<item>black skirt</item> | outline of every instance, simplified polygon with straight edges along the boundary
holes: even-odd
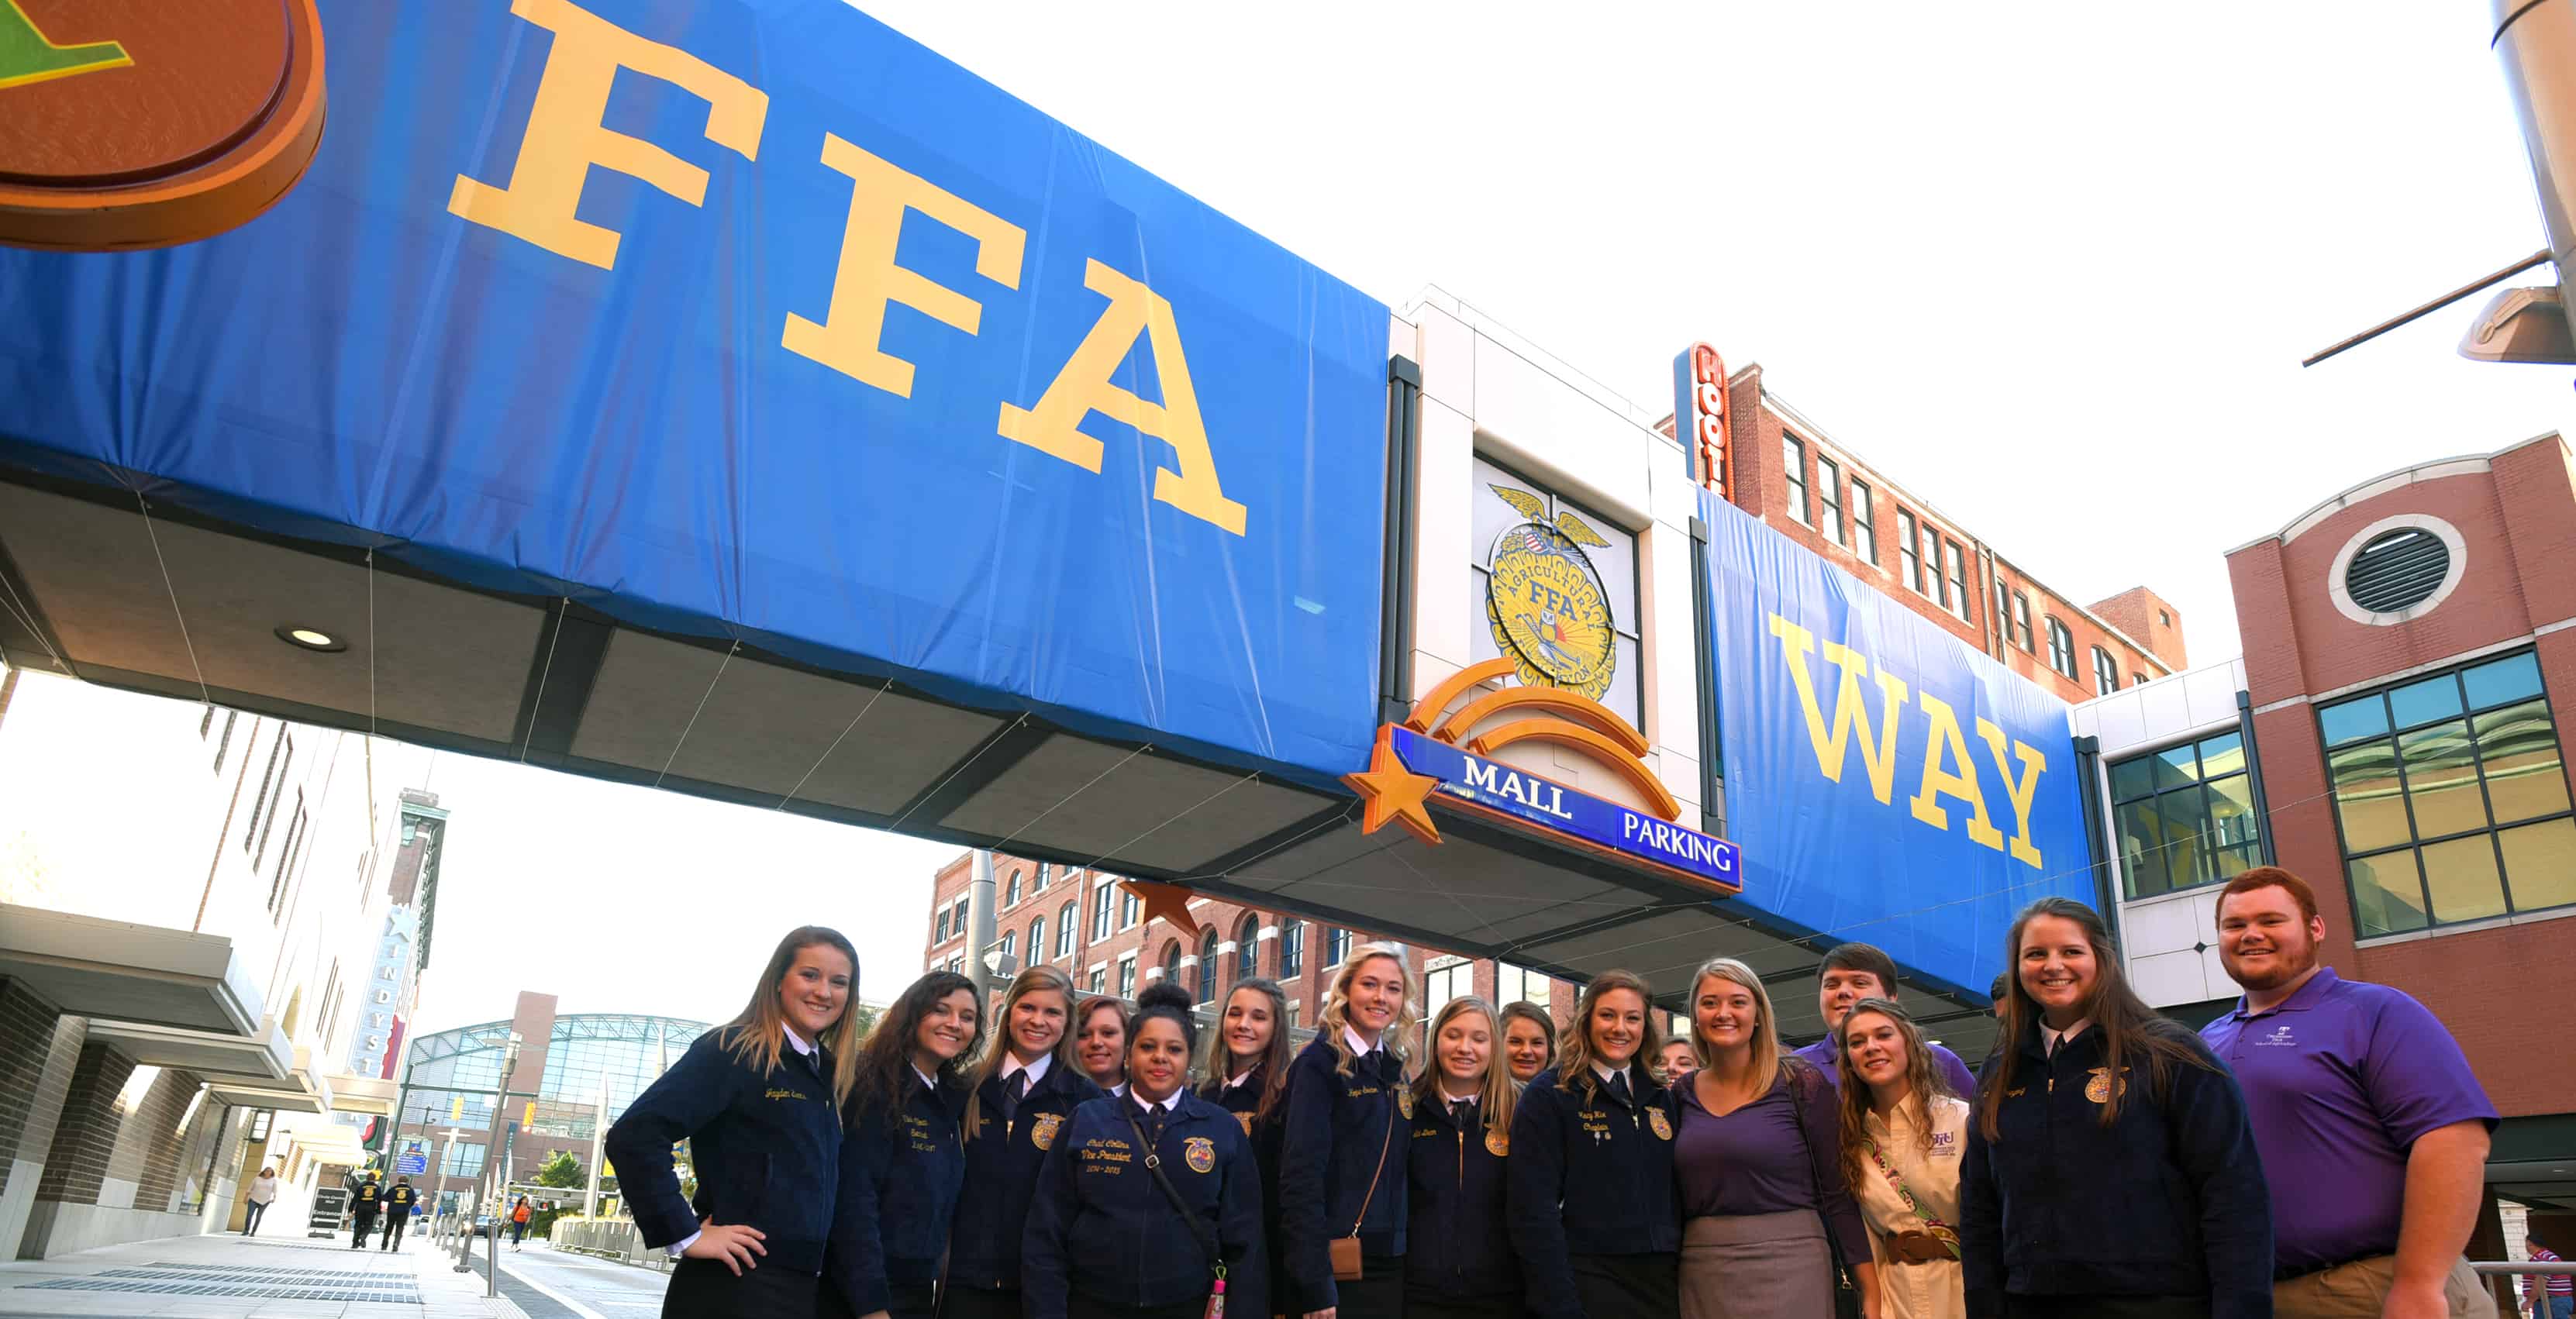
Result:
[[[1157,1306],[1130,1306],[1095,1300],[1075,1291],[1069,1298],[1067,1310],[1068,1319],[1202,1319],[1206,1305],[1206,1298]],[[1229,1319],[1235,1318],[1229,1310]]]
[[[1573,1255],[1569,1261],[1586,1319],[1674,1319],[1680,1312],[1677,1256],[1669,1252],[1631,1255]]]
[[[2098,1295],[2037,1295],[2011,1294],[2006,1297],[2006,1312],[2010,1319],[2205,1319],[2213,1312],[2209,1298],[2202,1296],[2157,1297]]]
[[[1408,1289],[1405,1299],[1404,1319],[1521,1319],[1525,1312],[1525,1297],[1518,1293],[1481,1297],[1457,1297],[1437,1295],[1418,1289]]]
[[[1357,1281],[1335,1281],[1339,1319],[1404,1319],[1405,1307],[1404,1259],[1400,1256],[1385,1257],[1368,1255],[1362,1259],[1362,1278]],[[1230,1310],[1228,1319],[1235,1319]]]
[[[777,1316],[801,1316],[815,1313],[820,1288],[818,1275],[775,1265],[750,1269],[737,1278],[721,1260],[683,1259],[673,1269],[661,1311],[666,1319],[773,1319]]]
[[[951,1287],[944,1290],[939,1301],[938,1319],[1023,1319],[1022,1292],[1016,1289]]]

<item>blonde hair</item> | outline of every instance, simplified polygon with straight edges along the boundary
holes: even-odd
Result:
[[[1449,1000],[1432,1018],[1425,1033],[1426,1064],[1412,1084],[1418,1110],[1424,1105],[1445,1105],[1446,1097],[1441,1093],[1437,1043],[1442,1030],[1455,1018],[1473,1013],[1486,1017],[1491,1041],[1484,1074],[1479,1085],[1478,1101],[1486,1130],[1509,1133],[1521,1088],[1503,1057],[1500,1013],[1481,997],[1463,996]]]
[[[1073,1062],[1075,991],[1071,976],[1060,968],[1042,964],[1026,967],[1009,984],[997,1015],[998,1029],[987,1034],[988,1045],[968,1081],[970,1088],[963,1128],[965,1140],[975,1139],[980,1123],[980,1090],[986,1081],[999,1074],[1010,1054],[1010,1015],[1014,1006],[1029,994],[1054,991],[1065,999],[1065,1024],[1057,1042],[1048,1055],[1055,1060],[1051,1067],[1079,1068]]]
[[[1768,1093],[1780,1077],[1782,1055],[1772,1003],[1759,975],[1741,961],[1730,958],[1714,958],[1702,964],[1693,974],[1690,1017],[1693,1052],[1703,1068],[1714,1066],[1714,1054],[1700,1030],[1696,1008],[1703,984],[1712,978],[1726,981],[1748,990],[1756,1006],[1757,1020],[1751,1047],[1752,1094],[1757,1097]]]
[[[1613,969],[1600,974],[1587,984],[1578,1000],[1575,1017],[1564,1034],[1557,1056],[1557,1088],[1570,1092],[1580,1085],[1588,1097],[1598,1094],[1599,1080],[1593,1069],[1595,1043],[1592,1038],[1592,1017],[1600,999],[1610,992],[1627,991],[1637,995],[1643,1009],[1641,1040],[1631,1061],[1651,1078],[1651,1059],[1661,1049],[1662,1037],[1647,980],[1631,971]]]
[[[1410,975],[1402,953],[1392,945],[1368,942],[1353,949],[1333,978],[1317,1028],[1336,1056],[1336,1073],[1350,1077],[1356,1059],[1344,1037],[1348,1027],[1348,999],[1350,987],[1358,969],[1374,959],[1393,960],[1404,991],[1402,1005],[1382,1035],[1380,1045],[1401,1067],[1409,1060],[1405,1041],[1420,1018]]]
[[[744,1064],[758,1068],[765,1077],[777,1071],[785,1049],[786,1018],[779,1002],[779,987],[802,949],[819,945],[834,948],[850,962],[850,986],[841,1013],[824,1038],[808,1042],[824,1050],[834,1065],[832,1084],[836,1104],[845,1102],[855,1085],[864,1031],[858,1010],[859,964],[855,948],[845,936],[828,927],[806,926],[793,929],[777,944],[744,1010],[716,1032],[719,1047]]]

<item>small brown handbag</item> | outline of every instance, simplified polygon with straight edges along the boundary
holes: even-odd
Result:
[[[1394,1100],[1390,1097],[1385,1143],[1382,1147],[1380,1161],[1354,1220],[1352,1232],[1348,1236],[1332,1239],[1329,1243],[1329,1255],[1334,1278],[1338,1282],[1362,1281],[1363,1273],[1359,1232],[1391,1148],[1392,1136],[1398,1117],[1393,1110]]]

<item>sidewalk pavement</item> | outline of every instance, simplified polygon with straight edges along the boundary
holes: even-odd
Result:
[[[87,1251],[47,1260],[0,1263],[0,1315],[18,1319],[90,1319],[103,1316],[149,1316],[155,1319],[270,1319],[275,1316],[405,1319],[529,1319],[507,1296],[486,1298],[479,1251],[474,1273],[455,1273],[452,1256],[417,1236],[395,1252],[349,1249],[347,1238],[325,1239],[265,1232],[257,1238],[228,1234],[168,1238]]]

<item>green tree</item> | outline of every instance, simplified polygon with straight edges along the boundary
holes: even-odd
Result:
[[[586,1182],[586,1173],[580,1161],[568,1151],[556,1151],[537,1172],[534,1179],[537,1184],[555,1188],[574,1189],[583,1187]]]

